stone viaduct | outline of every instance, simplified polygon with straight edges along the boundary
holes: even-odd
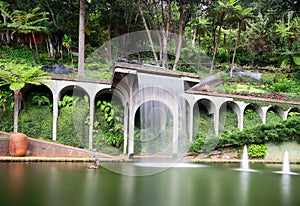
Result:
[[[135,116],[138,109],[142,104],[148,101],[155,101],[160,102],[168,107],[172,114],[173,121],[173,137],[172,146],[174,155],[178,153],[178,129],[180,122],[178,121],[179,99],[183,99],[186,103],[184,109],[187,115],[188,141],[193,142],[193,113],[195,105],[199,103],[205,106],[209,114],[212,114],[213,122],[213,128],[215,135],[219,134],[220,128],[220,113],[227,107],[231,108],[236,114],[238,118],[238,123],[237,127],[242,131],[244,127],[244,113],[247,107],[252,107],[260,117],[262,123],[266,123],[267,112],[271,109],[277,112],[284,121],[288,118],[288,114],[292,111],[299,111],[300,102],[283,102],[274,100],[259,98],[255,98],[255,101],[264,102],[265,107],[255,103],[249,103],[250,97],[191,90],[190,88],[196,85],[201,81],[198,75],[180,72],[169,71],[160,69],[124,63],[117,63],[115,66],[111,81],[94,81],[81,79],[59,78],[53,78],[50,80],[43,80],[43,84],[50,89],[53,96],[53,131],[52,138],[55,142],[57,135],[57,122],[59,109],[58,104],[64,94],[65,91],[72,90],[78,88],[83,92],[88,95],[89,99],[90,121],[88,141],[90,150],[93,146],[93,126],[95,110],[95,100],[97,95],[108,94],[119,100],[123,106],[124,112],[124,154],[134,154],[134,126]],[[139,74],[146,74],[146,77],[150,83],[153,77],[153,86],[146,85],[142,88],[139,86],[143,83],[139,79]],[[174,89],[180,84],[183,88],[183,92],[178,97]],[[283,109],[280,105],[284,104],[288,105],[288,109]],[[142,99],[141,94],[150,89],[152,92],[144,94]],[[157,77],[163,77],[163,79],[157,79]]]

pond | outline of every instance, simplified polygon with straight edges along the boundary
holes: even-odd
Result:
[[[113,172],[103,167],[97,170],[88,169],[89,163],[22,163],[0,163],[0,204],[7,206],[21,205],[40,206],[78,206],[93,206],[97,205],[106,206],[180,206],[222,206],[249,206],[270,205],[275,206],[300,205],[300,175],[281,175],[273,172],[281,170],[281,165],[261,164],[250,164],[254,172],[241,172],[234,169],[240,166],[236,164],[211,164],[207,165],[185,164],[176,167],[166,168],[150,175],[131,176]],[[149,169],[149,165],[142,165],[130,163],[109,163],[116,167],[121,167],[125,170],[140,170]],[[291,171],[300,172],[300,165],[291,165]]]

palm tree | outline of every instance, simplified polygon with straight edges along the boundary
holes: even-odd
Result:
[[[248,21],[255,18],[252,12],[252,8],[251,7],[244,9],[239,5],[237,5],[235,6],[234,15],[232,15],[233,20],[236,22],[237,31],[237,35],[235,43],[234,51],[232,61],[232,65],[230,73],[230,76],[232,76],[232,72],[234,67],[236,53],[238,45],[242,30],[245,31],[247,27],[248,25],[249,27],[249,23]]]
[[[41,70],[40,67],[32,67],[32,66],[25,63],[8,62],[0,61],[0,86],[9,85],[10,91],[11,89],[14,93],[14,132],[18,132],[18,114],[20,107],[20,98],[22,95],[23,90],[26,85],[31,84],[35,85],[39,85],[42,83],[38,80],[47,78],[46,73]]]

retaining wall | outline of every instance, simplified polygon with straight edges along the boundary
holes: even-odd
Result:
[[[87,150],[73,147],[56,143],[32,138],[28,138],[28,149],[26,157],[27,156],[33,156],[54,157],[64,157],[83,158],[92,158],[93,154]],[[0,156],[10,156],[9,153],[9,139],[10,134],[6,133],[0,132]]]

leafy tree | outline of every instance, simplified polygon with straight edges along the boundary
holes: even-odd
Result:
[[[24,87],[28,84],[40,85],[41,83],[39,80],[43,78],[46,78],[46,73],[41,70],[40,67],[32,67],[32,66],[25,63],[15,62],[8,62],[0,61],[0,86],[7,85],[9,85],[9,89],[13,91],[14,93],[14,132],[18,132],[18,115],[20,108],[20,97],[23,96],[23,91]]]
[[[281,59],[282,59],[281,66],[287,66],[285,65],[289,64],[288,74],[288,78],[292,77],[291,76],[290,74],[293,68],[296,68],[300,66],[300,52],[298,51],[284,51],[286,52],[282,52],[281,55],[282,56]]]
[[[0,11],[6,15],[11,21],[10,23],[6,24],[4,29],[11,31],[12,31],[12,34],[17,33],[19,37],[23,38],[24,42],[29,41],[29,47],[32,52],[32,40],[35,46],[36,54],[38,57],[38,50],[36,38],[35,34],[47,34],[48,32],[47,28],[43,26],[41,26],[41,22],[47,21],[48,20],[47,16],[46,18],[47,12],[39,12],[40,8],[38,7],[32,9],[31,12],[27,12],[22,10],[14,10],[13,12],[9,12],[6,8],[2,6],[2,8],[0,5]],[[32,59],[35,66],[35,61],[33,53],[32,54]]]
[[[248,20],[254,19],[254,15],[252,13],[252,9],[251,7],[244,9],[239,5],[237,5],[236,4],[234,13],[232,17],[236,23],[237,29],[237,35],[234,50],[232,61],[231,74],[232,77],[232,73],[234,66],[236,53],[240,38],[242,30],[246,30],[247,26],[249,26]]]
[[[218,26],[218,34],[216,35],[214,35],[214,44],[213,53],[212,62],[210,70],[210,74],[212,74],[214,66],[216,56],[219,40],[221,33],[221,29],[223,25],[224,19],[233,12],[235,8],[234,7],[238,2],[239,0],[219,0],[216,2],[218,3],[213,5],[209,14],[211,16],[213,16],[213,21],[216,21],[214,30],[216,30]]]

